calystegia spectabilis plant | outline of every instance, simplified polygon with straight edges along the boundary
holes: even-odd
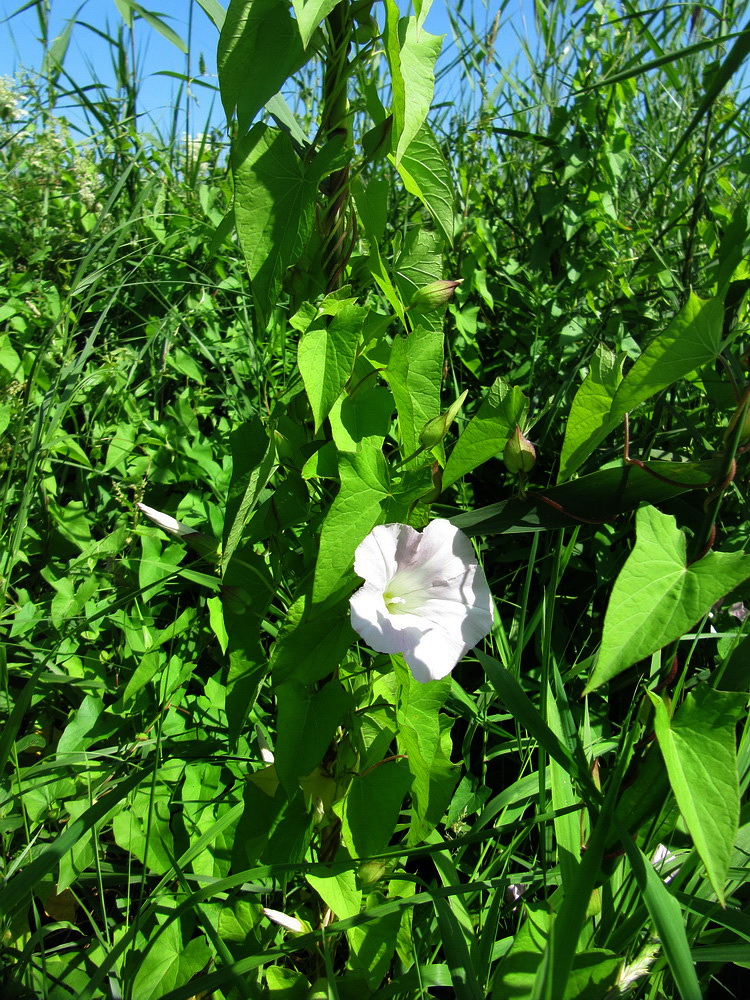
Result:
[[[254,696],[270,674],[277,714],[274,757],[248,784],[245,824],[253,833],[234,853],[247,863],[299,864],[309,891],[267,917],[297,936],[297,966],[322,995],[355,987],[370,991],[419,968],[413,934],[417,896],[426,891],[442,936],[447,980],[460,996],[501,998],[520,975],[530,997],[607,996],[626,990],[657,962],[685,997],[697,997],[698,984],[677,887],[701,872],[703,892],[723,905],[741,813],[735,729],[746,699],[716,671],[696,676],[680,640],[750,575],[744,551],[715,551],[716,518],[748,436],[745,393],[715,459],[642,461],[629,455],[629,413],[732,348],[722,303],[734,277],[728,269],[707,299],[690,293],[632,365],[601,344],[570,406],[555,482],[538,465],[531,434],[534,388],[496,379],[471,421],[460,416],[467,393],[451,392],[445,346],[445,313],[461,282],[443,263],[455,258],[456,206],[453,173],[429,120],[440,41],[423,27],[427,4],[404,16],[395,3],[241,1],[229,5],[219,44],[220,89],[233,136],[234,220],[250,283],[256,335],[283,328],[298,370],[265,410],[235,432],[234,469],[220,564],[228,594],[222,613],[236,680],[236,728],[252,716]],[[445,824],[470,793],[454,753],[452,726],[463,715],[478,734],[490,703],[516,720],[520,753],[537,746],[538,793],[554,814],[542,837],[548,893],[530,899],[498,966],[487,936],[514,900],[507,859],[482,884],[490,914],[487,925],[469,920],[452,859],[456,851]],[[633,517],[636,542],[616,577],[593,653],[572,671],[554,649],[555,594],[583,530]],[[519,675],[525,623],[516,613],[523,590],[497,610],[469,533],[507,551],[523,531],[550,533],[552,568],[541,605],[541,670],[530,689]],[[647,664],[631,714],[608,736],[581,702],[637,664]],[[453,487],[496,455],[518,484],[512,499],[461,513]],[[644,903],[653,943],[627,962],[611,941],[623,885]],[[306,518],[275,509],[274,533],[295,543],[271,546],[255,525],[259,505],[275,494],[302,496]],[[269,651],[257,641],[258,620],[268,607],[268,567],[290,598]],[[691,847],[669,887],[649,859],[677,827]],[[304,127],[294,114],[296,78],[312,62],[320,66],[313,120]],[[603,440],[625,426],[625,455],[609,467],[576,476]],[[411,220],[395,233],[386,228],[390,197],[399,185],[415,200]],[[694,524],[680,524],[660,506],[687,493],[697,495],[704,515]],[[468,653],[486,678],[469,698],[452,672]],[[463,832],[491,851],[500,832],[479,812],[478,830]],[[424,847],[453,901],[437,895],[424,873]],[[323,963],[318,951],[324,930],[333,952]]]

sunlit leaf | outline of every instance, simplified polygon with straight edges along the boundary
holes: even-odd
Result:
[[[635,546],[614,584],[605,618],[601,649],[586,691],[591,691],[612,679],[630,666],[683,635],[725,594],[750,576],[750,557],[743,552],[721,553],[712,551],[696,562],[687,563],[685,534],[677,528],[674,517],[660,513],[655,507],[644,507],[637,513]]]

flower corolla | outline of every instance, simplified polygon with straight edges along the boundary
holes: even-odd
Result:
[[[436,519],[420,532],[405,524],[388,524],[375,527],[356,549],[354,569],[366,582],[350,599],[352,626],[372,649],[384,653],[401,653],[417,681],[425,682],[446,676],[461,658],[492,629],[493,607],[489,587],[467,536],[445,519]]]

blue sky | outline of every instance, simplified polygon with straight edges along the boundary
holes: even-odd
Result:
[[[122,20],[115,0],[51,0],[50,38],[58,36],[72,16],[79,21],[72,34],[64,67],[79,86],[93,79],[110,82],[114,79],[110,46],[85,25],[114,34]],[[136,22],[135,40],[141,80],[140,109],[157,129],[165,133],[169,131],[177,82],[161,73],[186,74],[186,56],[142,20]],[[11,16],[29,0],[0,0],[0,75],[12,75],[21,67],[37,71],[42,64],[43,49],[39,42],[39,22],[34,8]],[[155,11],[185,41],[188,37],[190,12],[192,7],[191,67],[193,75],[197,75],[200,57],[205,64],[204,83],[215,85],[217,31],[195,0],[141,0],[142,7]],[[533,3],[529,0],[513,0],[498,34],[497,51],[507,65],[518,53],[517,34],[533,35]],[[211,90],[199,85],[193,88],[190,132],[201,132],[210,116],[212,124],[223,125],[223,116],[218,98],[213,98]],[[442,60],[450,61],[452,42],[445,0],[435,0],[426,21],[426,29],[435,34],[446,34]],[[462,12],[480,28],[489,29],[499,5],[480,0],[464,0]],[[455,98],[460,82],[456,73],[445,76],[436,96],[439,101]],[[398,0],[406,12],[408,0]]]

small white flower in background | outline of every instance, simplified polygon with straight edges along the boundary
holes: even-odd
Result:
[[[192,528],[177,520],[173,517],[157,510],[142,503],[137,503],[137,508],[158,526],[169,533],[176,536],[181,537],[192,534],[198,534],[197,530]]]
[[[468,537],[446,520],[438,519],[431,522],[421,533],[403,523],[376,526],[356,549],[354,569],[366,582],[350,599],[352,627],[374,651],[402,654],[417,681],[424,682],[445,677],[466,653],[491,631],[493,620],[493,605],[488,585]]]
[[[665,883],[670,882],[679,871],[679,865],[675,866],[673,862],[677,861],[677,856],[673,853],[663,844],[659,844],[655,850],[651,860],[653,866],[663,879]],[[662,872],[665,868],[668,873],[664,876]]]
[[[267,764],[274,764],[275,758],[273,753],[264,734],[257,723],[255,729],[256,740],[258,744],[262,761]]]

